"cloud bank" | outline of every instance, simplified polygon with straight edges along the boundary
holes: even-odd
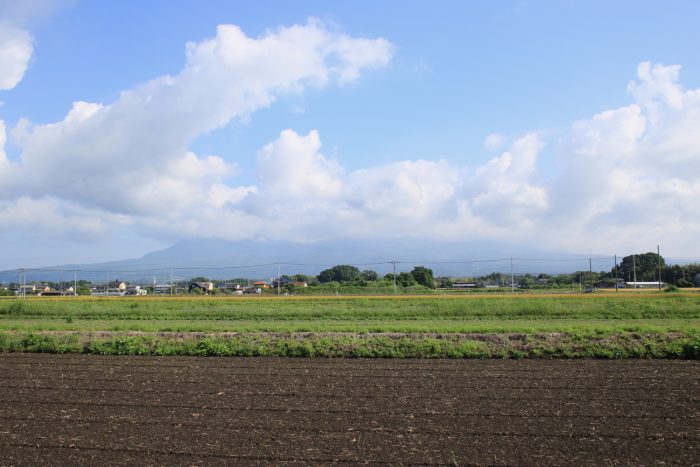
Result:
[[[510,139],[497,133],[486,136],[484,147],[496,155],[478,164],[469,163],[480,156],[465,154],[464,164],[437,159],[404,160],[348,172],[342,162],[323,153],[322,136],[315,130],[304,135],[286,128],[247,160],[230,161],[216,155],[195,154],[189,147],[196,138],[236,120],[246,120],[284,94],[351,83],[369,70],[389,66],[395,46],[383,39],[358,38],[330,30],[314,19],[307,24],[275,29],[257,38],[247,37],[237,26],[221,25],[213,38],[187,45],[184,68],[175,76],[165,75],[125,92],[113,103],[75,102],[63,120],[48,124],[21,122],[9,133],[21,150],[20,161],[9,161],[3,151],[7,130],[0,123],[0,231],[41,228],[58,235],[68,232],[86,237],[107,235],[116,226],[127,226],[151,236],[292,239],[305,242],[334,237],[387,237],[406,236],[449,239],[501,239],[575,251],[605,252],[647,248],[665,241],[678,250],[694,248],[700,225],[694,205],[700,194],[700,90],[684,90],[679,81],[680,67],[642,62],[627,89],[631,104],[577,121],[561,134],[549,138],[535,130]],[[254,170],[258,177],[252,185],[234,183],[241,170]],[[553,153],[557,169],[541,167],[544,148]],[[44,212],[42,216],[27,216],[26,212]]]

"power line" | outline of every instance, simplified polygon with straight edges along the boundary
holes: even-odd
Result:
[[[60,267],[17,268],[0,271],[0,275],[13,275],[20,274],[24,276],[28,273],[57,273],[72,272],[76,275],[95,274],[108,274],[112,276],[133,277],[145,274],[161,273],[165,275],[170,271],[217,271],[271,268],[279,266],[292,267],[307,267],[324,268],[336,266],[332,264],[295,262],[272,262],[253,264],[217,266],[190,266],[138,268],[134,269],[103,269]],[[437,260],[397,260],[355,263],[345,263],[351,266],[360,267],[393,265],[394,269],[398,265],[424,264],[431,265],[466,265],[504,263],[511,261],[523,263],[528,262],[554,263],[599,262],[609,262],[614,256],[609,257],[597,257],[585,258],[581,257],[563,258],[549,258],[523,257],[483,259]],[[686,257],[666,257],[665,260],[700,260],[700,257],[684,256]],[[493,272],[509,272],[507,267]]]

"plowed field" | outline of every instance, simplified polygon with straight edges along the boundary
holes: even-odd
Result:
[[[352,360],[251,358],[109,357],[81,355],[0,354],[0,465],[158,464],[167,465],[388,463],[401,464],[584,464],[588,465],[673,463],[687,465],[700,464],[700,363],[692,361],[642,360],[603,361],[589,360]]]

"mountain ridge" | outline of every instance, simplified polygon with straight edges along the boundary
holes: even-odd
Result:
[[[77,269],[81,279],[96,280],[116,279],[151,282],[154,275],[159,282],[172,273],[176,279],[204,276],[219,279],[238,277],[263,278],[275,277],[278,273],[316,275],[322,270],[338,264],[350,264],[362,269],[372,269],[383,275],[393,270],[395,260],[397,271],[407,271],[417,264],[433,268],[435,275],[476,276],[497,272],[510,272],[512,256],[514,273],[562,273],[587,270],[589,266],[587,257],[543,250],[535,247],[489,241],[442,241],[407,238],[370,240],[336,239],[310,243],[298,243],[290,241],[266,241],[258,240],[232,241],[210,238],[181,240],[167,248],[151,252],[137,258],[87,264],[66,264],[34,269],[31,273],[33,280],[55,280],[62,269],[66,276]],[[612,266],[612,258],[599,255],[589,256],[593,259],[594,271],[609,270]],[[0,280],[8,281],[17,280],[6,276],[17,275],[16,270],[0,273]]]

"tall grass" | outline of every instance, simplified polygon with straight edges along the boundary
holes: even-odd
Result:
[[[136,298],[46,299],[0,301],[0,319],[62,319],[68,317],[84,320],[249,320],[257,321],[338,320],[354,321],[377,320],[510,320],[535,319],[700,319],[700,295],[670,294],[659,294],[651,296],[624,295],[616,296],[514,296],[444,297],[351,297],[331,298],[327,297],[237,298],[218,298],[206,297],[195,299]]]
[[[517,339],[501,335],[491,336],[487,339],[461,336],[385,335],[277,335],[249,333],[222,337],[211,336],[179,337],[152,335],[117,335],[106,337],[97,335],[71,334],[11,333],[0,332],[0,351],[9,352],[78,353],[109,355],[166,355],[320,357],[415,358],[666,358],[700,359],[700,339],[696,336],[622,333],[611,338],[594,335],[578,336],[561,335],[551,336],[521,336]]]
[[[475,296],[316,297],[85,298],[0,300],[0,351],[16,351],[202,355],[239,355],[417,357],[463,358],[468,357],[670,357],[697,358],[700,339],[700,294],[642,294]]]

